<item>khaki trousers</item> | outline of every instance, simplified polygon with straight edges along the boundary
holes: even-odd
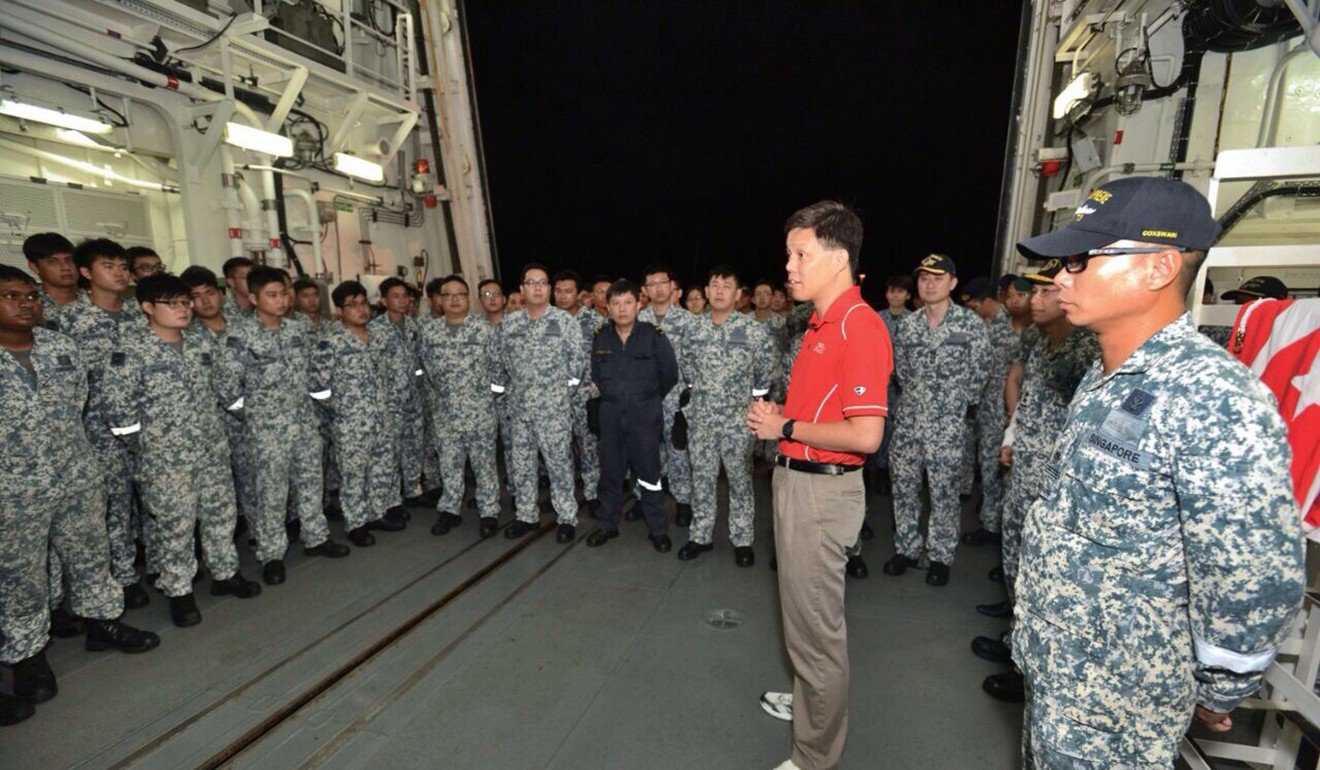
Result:
[[[839,765],[846,738],[849,691],[849,669],[845,615],[845,576],[846,551],[856,540],[864,515],[865,501],[861,471],[836,476],[811,474],[776,466],[772,482],[778,576],[785,644],[794,669],[793,700],[794,711],[792,761],[803,770],[831,770]]]

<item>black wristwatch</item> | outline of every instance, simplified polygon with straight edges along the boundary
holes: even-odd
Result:
[[[790,418],[784,422],[781,428],[781,435],[786,439],[792,439],[794,427],[796,420]]]

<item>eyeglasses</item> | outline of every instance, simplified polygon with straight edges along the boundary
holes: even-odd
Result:
[[[1089,260],[1096,257],[1105,257],[1140,254],[1150,254],[1163,252],[1171,248],[1178,249],[1172,245],[1164,247],[1138,247],[1126,248],[1116,247],[1093,249],[1083,253],[1065,256],[1060,258],[1063,268],[1066,272],[1075,274],[1083,272],[1086,268]]]
[[[540,279],[536,280],[524,280],[523,285],[530,288],[545,287],[549,286],[550,282],[547,280]]]
[[[342,303],[341,308],[346,308],[369,307],[369,302],[365,299],[358,299],[354,300],[347,300]]]
[[[153,302],[153,304],[160,305],[166,305],[175,309],[188,309],[192,308],[194,303],[192,299],[187,299],[177,298],[179,299],[160,300]]]
[[[461,298],[470,296],[468,292],[442,292],[438,295],[443,299]]]
[[[650,288],[655,287],[667,286],[671,285],[671,281],[667,280],[662,281],[658,281],[648,282],[644,284],[644,287]]]
[[[152,264],[146,264],[137,266],[133,271],[144,276],[148,275],[152,275],[164,272],[165,266],[160,263],[156,263]]]
[[[493,297],[502,296],[502,292],[491,290],[485,290],[480,292],[480,296],[484,298],[491,298]]]
[[[1048,296],[1059,292],[1061,288],[1051,285],[1038,285],[1031,288],[1030,293],[1031,296]]]
[[[0,294],[0,298],[8,302],[17,303],[21,303],[25,301],[33,303],[40,303],[41,295],[39,291],[25,292],[9,291]]]

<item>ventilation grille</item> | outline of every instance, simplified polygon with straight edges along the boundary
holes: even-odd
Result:
[[[92,237],[109,237],[126,245],[152,245],[153,240],[147,199],[137,194],[78,189],[55,183],[47,184],[11,178],[0,178],[0,263],[27,270],[27,264],[21,249],[23,241],[31,234],[51,231],[60,233],[73,242]]]

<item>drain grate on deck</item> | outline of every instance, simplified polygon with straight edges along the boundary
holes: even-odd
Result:
[[[719,630],[730,630],[735,629],[743,624],[745,619],[742,613],[733,609],[714,609],[709,611],[705,615],[705,620],[712,627]]]

